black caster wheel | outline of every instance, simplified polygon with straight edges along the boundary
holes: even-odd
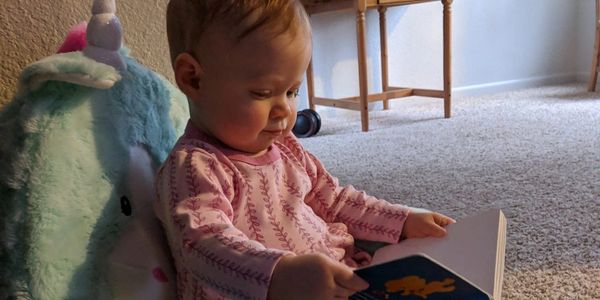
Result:
[[[321,127],[321,119],[319,115],[316,111],[309,109],[304,109],[304,110],[297,112],[297,118],[294,126],[292,131],[296,137],[303,138],[312,136],[318,133]]]

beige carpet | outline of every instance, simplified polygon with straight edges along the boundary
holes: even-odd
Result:
[[[452,119],[442,119],[442,102],[436,99],[416,98],[393,101],[392,110],[371,112],[371,132],[360,133],[359,114],[355,112],[317,108],[323,119],[322,131],[315,137],[302,139],[302,143],[322,160],[331,172],[345,184],[352,184],[376,196],[398,203],[435,210],[457,218],[493,207],[502,208],[508,219],[508,227],[503,299],[600,299],[600,93],[587,93],[583,84],[571,84],[536,88],[479,97],[454,97]]]

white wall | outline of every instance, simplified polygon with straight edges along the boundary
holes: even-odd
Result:
[[[478,94],[531,86],[587,79],[593,44],[594,14],[594,0],[453,0],[453,79],[454,95]],[[387,9],[390,68],[390,85],[407,86],[442,89],[442,9],[441,0],[429,3]],[[350,11],[318,14],[311,17],[314,31],[314,62],[316,95],[326,97],[341,97],[358,95],[358,83],[354,13]],[[377,11],[373,10],[367,14],[369,91],[380,91],[379,32]],[[300,107],[306,107],[306,93],[304,93]]]
[[[593,55],[595,22],[595,1],[591,0],[573,0],[579,3],[578,21],[577,33],[578,31],[578,40],[577,63],[577,69],[582,72],[582,76],[581,80],[585,80],[587,82],[591,68]]]

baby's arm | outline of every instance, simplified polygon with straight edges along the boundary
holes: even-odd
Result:
[[[390,243],[395,243],[399,241],[405,221],[410,209],[406,206],[395,204],[368,195],[362,191],[358,191],[351,185],[340,187],[336,178],[329,174],[321,162],[311,154],[305,151],[304,156],[305,167],[312,184],[312,190],[307,196],[305,202],[322,218],[329,223],[342,223],[346,225],[350,234],[357,239]]]
[[[350,234],[359,239],[391,243],[397,243],[401,238],[411,238],[431,236],[441,237],[447,233],[443,227],[456,221],[443,215],[425,210],[406,207],[402,205],[392,204],[386,201],[368,195],[362,191],[358,191],[353,186],[340,187],[336,178],[329,174],[322,163],[318,159],[308,152],[294,139],[289,139],[288,143],[303,160],[308,174],[311,178],[314,190],[307,196],[307,204],[311,206],[316,213],[328,222],[341,222],[347,225]]]

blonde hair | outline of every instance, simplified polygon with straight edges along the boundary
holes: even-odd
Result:
[[[299,0],[170,0],[167,9],[167,33],[172,63],[178,55],[185,52],[192,53],[205,30],[216,22],[231,27],[233,32],[238,32],[236,39],[240,40],[257,29],[269,26],[275,36],[284,33],[295,34],[298,28],[310,28],[308,17],[302,5]]]

